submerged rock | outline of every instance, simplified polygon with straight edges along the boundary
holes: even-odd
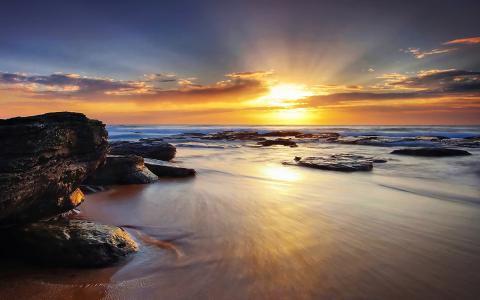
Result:
[[[8,246],[15,249],[16,253],[23,257],[40,263],[52,265],[87,267],[101,267],[113,264],[130,254],[138,251],[138,245],[124,229],[118,227],[94,223],[89,221],[60,219],[61,220],[32,223],[22,227],[9,229],[6,234],[13,243]]]
[[[391,152],[391,154],[406,155],[414,156],[437,157],[459,156],[472,155],[468,152],[463,150],[458,149],[444,148],[406,148],[404,149],[398,149]]]
[[[171,163],[152,160],[147,158],[145,161],[145,166],[158,177],[186,177],[195,176],[196,172],[194,169],[179,167]]]
[[[279,131],[274,131],[268,132],[261,134],[262,136],[271,137],[287,137],[291,136],[295,137],[299,135],[301,135],[304,133],[297,131],[289,131],[277,130]]]
[[[134,142],[126,141],[110,142],[110,154],[119,155],[135,155],[147,158],[157,159],[161,160],[168,161],[174,158],[176,153],[176,148],[172,145],[163,141],[160,139],[143,139],[142,141]]]
[[[448,146],[464,147],[469,148],[480,148],[480,136],[473,136],[471,137],[462,138],[454,139],[450,139],[443,142]]]
[[[262,137],[261,137],[258,132],[254,131],[223,131],[216,133],[210,134],[200,137],[201,139],[210,140],[228,140],[232,141],[237,140],[247,141],[251,140],[256,141],[262,141],[266,139]]]
[[[0,226],[8,226],[51,217],[69,210],[80,204],[82,196],[76,190],[80,183],[104,161],[108,146],[105,125],[100,121],[88,119],[85,115],[78,113],[60,112],[28,117],[19,117],[0,121],[0,139],[1,143],[0,152]]]
[[[119,156],[115,155],[108,155],[105,164],[97,169],[95,173],[91,174],[85,181],[84,184],[88,186],[89,185],[100,186],[104,185],[125,184],[144,184],[151,183],[157,180],[159,178],[144,166],[144,158],[134,155]]]
[[[263,146],[268,146],[279,145],[292,147],[296,147],[298,146],[295,141],[289,139],[285,139],[280,138],[273,140],[267,140],[258,142],[257,144]]]
[[[303,158],[299,157],[295,157],[293,161],[287,161],[282,164],[289,165],[293,165],[306,167],[310,168],[326,170],[347,172],[360,171],[368,171],[372,170],[373,166],[373,159],[358,155],[346,154],[336,154],[336,155],[313,157],[309,157]]]

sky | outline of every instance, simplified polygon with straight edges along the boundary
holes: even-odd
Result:
[[[331,1],[316,0],[236,1],[140,1],[18,1],[3,2],[0,12],[0,118],[31,115],[54,111],[77,111],[110,124],[204,124],[349,125],[480,124],[480,2],[463,0],[451,1],[375,1],[371,0]]]

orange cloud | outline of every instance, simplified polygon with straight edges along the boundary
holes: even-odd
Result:
[[[444,43],[444,45],[461,44],[480,44],[480,37],[469,37],[471,38],[467,38],[455,39]]]

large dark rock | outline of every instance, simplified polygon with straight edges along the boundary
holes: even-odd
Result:
[[[168,161],[174,158],[176,153],[176,148],[172,145],[161,140],[155,139],[146,139],[136,142],[125,141],[111,142],[110,145],[110,154],[119,155],[135,155],[140,156],[145,158],[160,159],[158,160]]]
[[[359,171],[368,171],[372,170],[374,159],[358,155],[346,154],[334,154],[336,155],[313,157],[307,157],[305,158],[297,157],[292,161],[287,161],[282,164],[289,165],[294,165],[317,169],[336,171],[348,172]]]
[[[100,121],[88,119],[85,115],[78,113],[60,112],[28,117],[19,117],[0,121],[0,226],[7,226],[47,218],[72,209],[80,203],[78,193],[71,196],[82,181],[104,161],[108,146],[105,125]]]
[[[194,169],[179,167],[171,163],[148,159],[145,159],[145,166],[156,175],[159,177],[186,177],[195,176],[196,172]]]
[[[293,147],[297,147],[297,145],[295,141],[289,139],[285,139],[280,138],[273,140],[267,140],[258,142],[257,144],[263,146],[268,146],[279,145]]]
[[[118,227],[99,224],[83,220],[75,220],[59,219],[61,220],[39,222],[33,223],[20,227],[9,229],[4,235],[8,236],[9,240],[9,246],[20,256],[39,263],[53,265],[87,267],[98,267],[107,266],[117,262],[122,258],[134,252],[138,251],[138,246],[128,233],[123,229]]]
[[[108,155],[105,164],[99,168],[85,180],[84,184],[98,186],[120,184],[144,184],[151,183],[157,180],[159,178],[144,166],[144,158],[133,155],[120,156],[114,155]]]
[[[444,148],[406,148],[404,149],[398,149],[391,152],[391,154],[406,155],[414,156],[435,157],[461,156],[472,155],[468,152],[463,150],[458,149]]]

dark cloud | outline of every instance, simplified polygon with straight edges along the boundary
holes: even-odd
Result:
[[[416,76],[410,77],[391,82],[388,85],[406,88],[414,88],[427,89],[432,92],[463,92],[480,91],[480,72],[475,72],[460,70],[435,70],[431,71],[421,72]]]
[[[157,74],[145,75],[145,81],[125,81],[109,79],[84,77],[74,74],[28,75],[12,73],[0,73],[0,84],[7,89],[13,89],[25,92],[34,97],[64,98],[75,97],[80,99],[100,101],[107,99],[126,99],[140,102],[147,101],[172,102],[179,100],[185,102],[205,102],[228,101],[233,102],[246,97],[253,97],[269,91],[259,72],[228,74],[226,80],[209,85],[195,84],[186,79],[177,79],[175,75],[167,74]],[[157,82],[179,81],[178,89],[163,89],[151,84]]]
[[[408,99],[426,99],[450,96],[469,96],[480,97],[480,72],[476,72],[461,70],[432,70],[420,72],[415,76],[408,77],[404,76],[395,76],[399,79],[392,80],[389,76],[383,77],[387,79],[385,87],[392,89],[405,89],[408,91],[378,92],[353,92],[335,93],[327,95],[320,95],[309,97],[306,101],[308,106],[333,105],[345,104],[371,100],[378,101],[382,101]]]
[[[74,96],[84,96],[112,92],[133,92],[146,87],[142,82],[128,81],[118,81],[110,79],[98,78],[93,78],[83,77],[76,74],[62,74],[40,75],[27,75],[12,73],[0,73],[0,84],[7,85],[13,85],[14,88],[21,89],[41,95],[48,94],[54,96],[57,94],[63,96],[69,95]]]
[[[176,75],[175,74],[165,73],[157,73],[153,74],[148,74],[144,75],[147,81],[158,82],[162,83],[169,82],[177,82],[178,79]]]

